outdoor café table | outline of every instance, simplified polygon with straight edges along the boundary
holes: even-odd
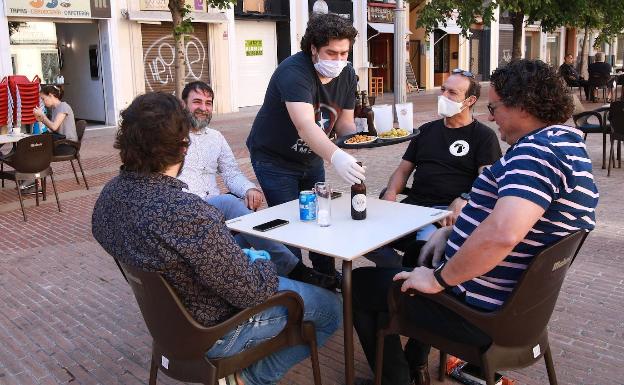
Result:
[[[380,147],[397,144],[412,140],[414,138],[420,133],[417,128],[413,133],[404,137],[396,138],[388,138],[386,139],[378,137],[375,141],[367,143],[363,143],[349,144],[345,143],[346,140],[356,135],[368,135],[365,133],[360,133],[348,135],[335,139],[334,142],[338,147],[348,149],[352,149],[371,148]]]
[[[20,133],[18,134],[6,134],[0,135],[0,145],[5,144],[11,143],[15,143],[24,138],[29,136],[31,135],[27,134]]]
[[[450,214],[448,211],[394,202],[367,197],[367,216],[365,220],[352,220],[350,213],[350,194],[344,194],[331,202],[331,226],[321,227],[315,221],[305,222],[299,220],[299,200],[294,200],[240,217],[226,221],[227,226],[232,230],[279,242],[342,260],[343,281],[342,286],[344,326],[345,379],[346,385],[354,385],[354,358],[352,304],[352,261],[367,253],[439,220]],[[253,230],[255,226],[275,219],[284,219],[290,223],[264,232]]]

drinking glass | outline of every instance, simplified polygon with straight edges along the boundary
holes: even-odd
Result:
[[[331,188],[328,182],[317,182],[315,185],[315,190],[317,201],[317,222],[321,227],[325,227],[330,226],[331,222]]]

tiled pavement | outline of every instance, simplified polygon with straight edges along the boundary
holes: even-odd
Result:
[[[112,147],[114,132],[110,130],[87,131],[82,153],[91,190],[75,183],[69,164],[54,164],[63,211],[58,213],[52,196],[38,208],[28,200],[28,222],[23,222],[12,181],[0,190],[0,384],[51,384],[68,383],[91,384],[139,384],[147,382],[150,351],[150,339],[130,290],[111,259],[94,241],[90,232],[91,210],[101,188],[118,171],[119,159]],[[595,176],[601,192],[597,228],[590,236],[568,276],[550,324],[550,334],[559,384],[624,384],[624,253],[624,206],[621,202],[624,182],[624,169],[615,169],[609,179],[600,167],[601,140],[599,135],[591,135],[587,143],[595,166]],[[369,195],[376,196],[399,161],[406,144],[353,152],[367,167],[367,183]],[[221,130],[230,142],[243,170],[254,178],[244,143],[256,110],[251,108],[237,113],[215,117],[213,126]],[[325,385],[343,384],[342,332],[338,332],[320,351],[323,380]],[[414,105],[414,120],[419,123],[435,118],[435,94],[410,95]],[[544,365],[539,363],[529,368],[506,373],[520,384],[547,384]],[[312,384],[310,362],[306,361],[291,370],[280,384]],[[356,375],[363,377],[372,376],[358,345],[356,349]],[[485,121],[485,97],[476,108],[477,117]],[[346,190],[333,172],[328,171],[328,180]],[[162,375],[159,383],[168,384],[176,383]],[[432,353],[432,374],[437,366]],[[382,101],[390,101],[391,95],[385,95]],[[367,263],[358,261],[355,266]]]

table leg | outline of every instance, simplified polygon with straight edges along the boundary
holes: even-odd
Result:
[[[342,266],[343,281],[342,285],[343,305],[343,317],[344,339],[345,369],[345,385],[354,385],[354,352],[353,329],[352,291],[352,261],[344,260]]]

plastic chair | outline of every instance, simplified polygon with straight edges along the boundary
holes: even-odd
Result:
[[[38,181],[41,181],[42,185],[43,200],[46,200],[46,178],[49,176],[52,182],[54,192],[59,212],[61,212],[61,208],[50,164],[52,157],[53,140],[51,135],[46,134],[42,135],[35,135],[24,138],[18,141],[14,152],[0,158],[0,179],[2,179],[2,187],[4,187],[4,178],[15,181],[18,195],[23,215],[24,221],[28,221],[23,203],[23,198],[19,182],[35,180],[35,193],[36,205],[39,206],[39,200]],[[8,171],[4,171],[4,163],[15,169]]]
[[[58,140],[54,141],[54,148],[52,162],[69,161],[72,167],[77,184],[80,184],[73,161],[73,160],[77,160],[87,191],[89,188],[83,168],[80,161],[80,154],[81,142],[86,128],[87,122],[84,120],[78,120],[76,123],[76,130],[78,138],[78,141],[74,141],[66,139]]]
[[[602,169],[606,168],[606,151],[607,135],[610,131],[610,128],[605,118],[602,113],[609,109],[607,108],[600,108],[596,110],[586,111],[572,116],[576,127],[584,133],[584,140],[586,140],[589,133],[602,133],[603,139],[602,164]],[[593,122],[594,117],[597,123]]]
[[[608,166],[608,176],[610,176],[612,165],[615,167],[615,160],[614,141],[618,142],[617,156],[618,162],[618,167],[621,168],[621,142],[624,141],[624,101],[616,101],[611,103],[609,110],[609,118],[611,127],[610,134],[610,146]]]
[[[607,100],[606,93],[608,89],[609,80],[612,77],[608,74],[605,75],[600,73],[590,73],[588,81],[590,93],[590,97],[593,102],[595,100],[594,95],[594,90],[598,89],[603,91],[603,101],[606,102]]]
[[[305,344],[310,346],[314,381],[316,385],[321,384],[315,329],[313,323],[303,321],[303,301],[297,293],[290,291],[280,292],[258,306],[243,310],[227,320],[215,326],[205,327],[194,320],[185,308],[172,287],[165,280],[159,272],[148,272],[116,260],[124,276],[132,289],[153,341],[149,385],[155,385],[159,368],[168,376],[180,381],[217,385],[219,379],[247,367],[260,359],[290,346]],[[234,356],[215,359],[206,358],[205,354],[222,336],[258,313],[275,306],[285,306],[288,310],[288,319],[285,328],[275,337],[258,345],[249,348]]]
[[[550,384],[556,385],[557,381],[549,345],[547,325],[553,311],[564,279],[569,267],[578,253],[588,233],[584,231],[578,231],[564,238],[535,256],[511,295],[500,309],[492,312],[480,311],[465,304],[452,295],[443,292],[435,295],[429,295],[413,291],[403,294],[400,290],[402,282],[397,281],[389,292],[389,320],[386,327],[378,331],[375,376],[375,384],[381,385],[381,370],[383,363],[383,349],[385,335],[398,334],[411,337],[440,350],[440,365],[439,372],[440,382],[444,379],[447,353],[451,354],[481,367],[486,380],[487,385],[494,385],[494,375],[497,370],[528,367],[543,357],[546,365]],[[430,332],[421,328],[413,328],[404,310],[411,295],[420,295],[440,304],[460,315],[466,320],[490,336],[492,344],[486,348],[461,344]]]

